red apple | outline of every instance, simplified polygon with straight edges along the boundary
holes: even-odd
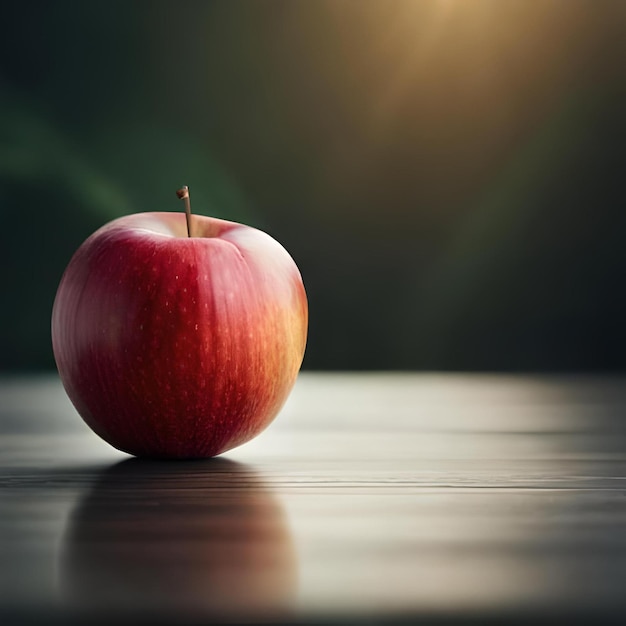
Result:
[[[86,423],[102,438],[120,450],[139,456],[167,458],[194,458],[214,456],[250,440],[269,425],[282,406],[294,384],[303,358],[307,333],[308,303],[297,265],[283,247],[266,233],[245,225],[194,214],[192,234],[189,238],[184,213],[140,213],[119,218],[100,228],[81,245],[69,263],[58,288],[52,314],[52,343],[57,366],[67,394]]]

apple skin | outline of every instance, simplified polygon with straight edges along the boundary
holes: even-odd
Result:
[[[188,237],[184,213],[152,213],[132,214],[110,222],[91,235],[74,254],[60,282],[53,307],[51,330],[54,355],[63,386],[79,414],[95,433],[115,447],[136,456],[160,458],[209,458],[249,441],[269,425],[283,405],[294,384],[303,359],[307,336],[308,304],[300,273],[293,259],[280,244],[264,232],[245,225],[199,215],[193,215],[193,237]]]

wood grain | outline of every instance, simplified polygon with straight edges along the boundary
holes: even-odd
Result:
[[[4,378],[0,383],[0,623],[201,623],[238,621],[292,623],[467,623],[506,622],[621,623],[626,621],[626,381],[623,377],[408,374],[341,374],[303,373],[287,405],[272,426],[255,440],[221,458],[204,462],[144,463],[117,452],[93,435],[74,412],[55,377]]]

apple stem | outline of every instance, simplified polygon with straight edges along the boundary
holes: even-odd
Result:
[[[186,221],[188,237],[192,237],[191,230],[191,216],[190,199],[189,190],[188,186],[184,186],[176,192],[177,197],[184,200],[185,204],[185,209]]]

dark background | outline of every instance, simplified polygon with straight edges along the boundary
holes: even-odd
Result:
[[[310,300],[310,331],[305,369],[616,370],[626,366],[626,212],[624,206],[626,115],[626,3],[619,0],[323,0],[35,2],[1,2],[0,73],[0,264],[2,271],[0,369],[9,370],[54,368],[49,335],[50,309],[62,271],[77,247],[91,232],[111,218],[130,212],[181,209],[174,193],[183,183],[191,186],[193,211],[250,223],[267,231],[288,249],[301,269]]]

